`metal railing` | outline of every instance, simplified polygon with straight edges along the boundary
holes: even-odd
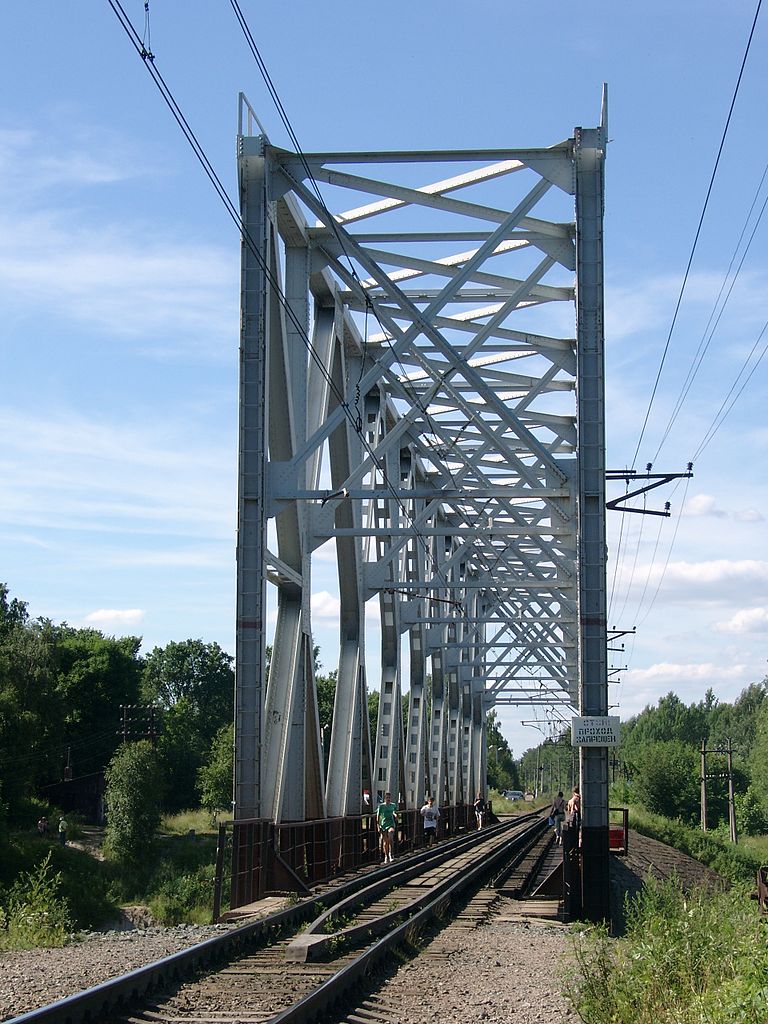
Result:
[[[360,815],[329,818],[305,822],[286,822],[277,824],[269,819],[246,819],[223,822],[219,827],[214,895],[214,920],[218,920],[226,909],[235,909],[254,902],[273,892],[294,892],[307,895],[313,886],[364,866],[377,863],[380,858],[379,837],[375,811]],[[425,843],[423,824],[419,810],[400,810],[398,817],[396,850],[401,853],[421,848]],[[443,808],[438,824],[438,839],[444,839],[474,827],[474,811],[469,805]]]

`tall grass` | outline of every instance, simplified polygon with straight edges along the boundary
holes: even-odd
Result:
[[[63,893],[62,874],[53,869],[51,851],[32,871],[22,873],[12,886],[5,901],[5,908],[0,907],[0,949],[28,949],[42,946],[55,947],[64,945],[72,929],[72,916],[68,902]]]
[[[209,833],[214,833],[218,830],[213,817],[209,811],[201,809],[191,809],[172,814],[164,815],[161,820],[160,831],[170,835],[186,835],[192,831],[199,835]]]
[[[675,879],[659,883],[649,880],[643,891],[627,908],[627,931],[624,939],[611,940],[603,928],[581,933],[573,939],[578,975],[567,983],[567,993],[584,1024],[764,1024],[768,1018],[768,920],[760,917],[756,905],[738,887],[726,893],[701,890],[686,895]]]

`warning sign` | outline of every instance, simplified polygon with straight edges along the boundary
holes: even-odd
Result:
[[[589,717],[573,717],[572,722],[572,746],[615,746],[619,744],[620,720],[619,716],[591,716]]]

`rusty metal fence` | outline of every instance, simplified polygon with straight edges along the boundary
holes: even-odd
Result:
[[[291,892],[306,896],[314,885],[366,865],[377,863],[381,857],[375,811],[367,814],[277,824],[267,819],[246,819],[222,822],[219,826],[214,897],[214,921],[227,910],[242,907],[272,893]],[[400,854],[421,847],[425,842],[422,818],[418,810],[400,810],[395,848]],[[475,825],[473,809],[466,804],[442,809],[438,825],[438,839],[454,835]]]

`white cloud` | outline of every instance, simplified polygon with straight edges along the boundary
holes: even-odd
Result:
[[[716,503],[714,497],[704,494],[700,494],[694,496],[688,500],[683,508],[683,515],[693,517],[710,516],[718,518],[723,518],[727,516],[726,512],[716,507]]]
[[[0,189],[12,190],[18,199],[54,187],[72,187],[102,185],[162,173],[160,167],[150,167],[126,147],[126,135],[103,129],[89,131],[81,125],[75,138],[70,135],[66,140],[58,139],[54,142],[48,133],[45,140],[37,133],[27,130],[0,130]]]
[[[29,131],[0,131],[0,198],[6,198],[0,220],[0,293],[7,313],[26,317],[40,312],[103,330],[112,338],[151,338],[150,352],[164,357],[182,347],[189,359],[192,340],[197,353],[220,357],[220,338],[237,336],[238,246],[220,247],[199,243],[191,236],[178,237],[166,226],[161,233],[139,208],[120,220],[123,204],[115,190],[105,193],[104,188],[133,178],[163,175],[163,166],[147,166],[126,150],[125,140],[107,131],[84,133],[74,143],[39,139]],[[106,216],[102,205],[106,194],[112,201]]]
[[[102,533],[119,531],[126,534],[156,532],[227,538],[234,534],[235,504],[234,459],[224,443],[218,447],[180,414],[147,424],[123,420],[117,424],[64,411],[52,413],[46,418],[7,408],[0,412],[0,432],[7,440],[0,468],[5,485],[0,494],[0,519],[18,530],[49,529]]]
[[[768,607],[756,607],[739,611],[729,619],[715,624],[714,629],[719,632],[736,634],[759,633],[768,633]]]
[[[734,519],[741,522],[763,522],[765,517],[761,512],[753,508],[742,510],[734,513]]]
[[[100,609],[86,615],[84,621],[89,624],[100,627],[133,625],[141,622],[145,614],[144,610],[140,609]]]
[[[666,662],[652,665],[644,669],[634,669],[628,672],[624,678],[624,685],[628,687],[641,686],[648,683],[664,685],[680,681],[684,682],[705,681],[721,678],[733,679],[741,677],[745,670],[745,665],[734,665],[726,667],[719,666],[712,663],[672,663]]]
[[[111,336],[152,336],[158,349],[167,348],[171,339],[188,344],[190,334],[206,336],[211,353],[218,356],[217,340],[237,333],[237,252],[194,243],[192,239],[176,243],[135,237],[136,230],[108,223],[94,229],[72,224],[44,212],[12,219],[7,216],[0,221],[0,290],[8,307],[22,309],[32,301],[38,311],[43,304],[49,312],[108,331]]]
[[[331,594],[327,591],[322,591],[311,595],[311,613],[314,619],[321,619],[338,621],[340,613],[340,601],[338,597]]]
[[[727,581],[756,582],[763,583],[768,581],[768,562],[755,560],[713,560],[713,561],[693,563],[684,562],[670,563],[667,570],[669,578],[675,580],[683,580],[687,582],[715,584]]]
[[[690,498],[683,507],[682,514],[687,517],[695,518],[700,517],[731,518],[739,522],[759,522],[764,520],[764,515],[755,508],[733,511],[727,511],[719,507],[714,497],[707,494],[699,494]]]

